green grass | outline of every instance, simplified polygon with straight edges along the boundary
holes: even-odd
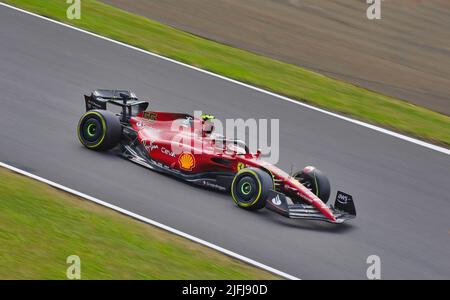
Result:
[[[142,223],[113,211],[55,189],[41,183],[0,168],[0,279],[66,279],[66,258],[70,255],[78,255],[81,260],[81,279],[280,279],[275,276],[259,269],[250,266],[210,249],[149,225]]]
[[[70,20],[66,18],[66,10],[68,6],[64,0],[3,0],[5,2],[48,17],[145,49],[155,52],[168,57],[248,83],[327,109],[423,139],[446,146],[450,146],[450,117],[377,93],[306,70],[299,67],[224,45],[192,35],[148,19],[124,11],[93,0],[82,0],[82,20]]]

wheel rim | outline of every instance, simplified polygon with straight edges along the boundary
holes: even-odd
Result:
[[[242,184],[241,189],[241,193],[245,195],[251,194],[250,193],[252,190],[251,184],[248,182],[246,182]]]
[[[92,123],[88,125],[87,128],[87,134],[91,137],[93,137],[95,134],[97,128],[95,124]]]
[[[237,195],[239,199],[243,202],[248,202],[252,201],[254,197],[257,190],[257,184],[254,178],[249,176],[245,176],[240,179],[239,180],[237,184]]]
[[[97,118],[88,118],[82,123],[81,130],[81,134],[83,139],[90,143],[93,143],[100,139],[102,135],[102,126],[100,122]]]

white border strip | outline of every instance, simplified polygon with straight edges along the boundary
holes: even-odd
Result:
[[[58,189],[82,198],[113,210],[138,220],[154,226],[187,239],[215,250],[233,258],[237,259],[266,271],[290,280],[300,280],[300,279],[281,271],[263,264],[254,260],[241,255],[201,239],[171,227],[147,218],[96,198],[75,190],[25,171],[2,162],[0,162],[0,167],[2,167],[30,178],[34,179]]]
[[[57,21],[42,16],[4,3],[0,1],[0,5],[13,9],[38,18],[84,33],[110,42],[144,53],[188,68],[231,82],[265,94],[287,101],[324,114],[338,118],[342,120],[368,128],[405,141],[410,142],[447,155],[450,155],[450,149],[431,144],[420,140],[397,133],[383,128],[360,121],[347,117],[322,109],[298,101],[260,88],[248,84],[220,75],[165,57],[155,53],[145,50],[117,41],[91,32]]]

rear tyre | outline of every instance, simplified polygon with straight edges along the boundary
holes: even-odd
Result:
[[[122,127],[119,119],[116,115],[109,111],[103,110],[90,110],[81,117],[77,127],[78,138],[84,146],[92,150],[102,151],[114,148],[120,141],[122,133]]]
[[[273,180],[271,175],[261,169],[253,168],[243,168],[234,177],[231,187],[231,194],[234,201],[238,207],[249,210],[258,210],[264,208],[269,192],[273,187]]]
[[[303,170],[298,172],[292,176],[297,180],[304,186],[321,199],[324,203],[328,202],[330,195],[331,187],[328,178],[319,170],[311,166],[306,166]]]

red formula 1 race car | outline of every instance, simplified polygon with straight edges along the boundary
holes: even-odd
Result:
[[[86,112],[79,121],[77,131],[80,142],[86,147],[93,150],[106,150],[113,149],[129,160],[153,170],[169,174],[188,182],[224,192],[229,192],[238,207],[249,210],[267,208],[288,218],[309,219],[340,223],[355,217],[356,213],[352,196],[338,191],[334,205],[327,205],[330,195],[330,185],[326,176],[316,168],[309,166],[291,175],[260,158],[260,151],[251,154],[247,146],[239,140],[230,140],[213,133],[214,126],[210,116],[206,115],[196,118],[189,114],[151,111],[147,110],[149,103],[145,101],[139,101],[132,92],[120,90],[96,90],[89,96],[85,95]],[[120,108],[120,113],[114,113],[107,110],[107,105],[114,105]]]

